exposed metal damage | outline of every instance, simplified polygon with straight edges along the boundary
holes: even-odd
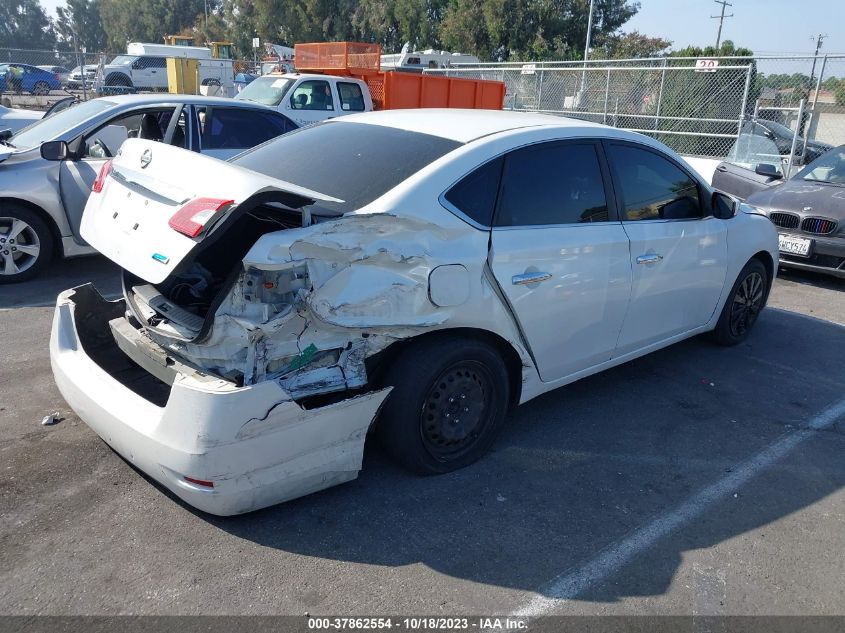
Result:
[[[209,337],[197,342],[178,340],[152,327],[148,333],[157,344],[213,373],[247,386],[267,380],[274,380],[295,400],[315,395],[362,389],[367,383],[366,359],[398,340],[414,336],[448,322],[451,308],[469,299],[470,273],[462,265],[438,266],[435,262],[466,233],[388,214],[352,214],[331,221],[262,235],[244,259],[243,269],[214,316]],[[440,267],[444,272],[432,275]]]

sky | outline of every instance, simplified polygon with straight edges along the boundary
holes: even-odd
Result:
[[[815,49],[815,41],[810,39],[820,33],[826,35],[821,53],[845,53],[845,0],[727,0],[734,5],[726,8],[725,15],[733,13],[734,17],[725,19],[721,39],[731,39],[736,45],[749,48],[759,55],[786,53],[812,54]],[[646,35],[662,37],[673,41],[673,47],[679,49],[689,45],[703,46],[715,44],[719,20],[709,18],[720,13],[722,6],[711,0],[640,0],[640,12],[621,28],[627,32],[637,30]]]
[[[828,35],[824,42],[822,53],[845,53],[845,0],[729,0],[734,6],[726,8],[726,14],[733,13],[734,17],[725,20],[721,39],[730,39],[738,46],[745,46],[762,55],[777,53],[813,53],[815,44],[810,38],[820,33]],[[638,14],[623,27],[623,31],[637,30],[649,36],[659,36],[673,41],[675,48],[682,48],[690,44],[704,46],[715,43],[718,21],[708,17],[719,13],[721,6],[710,0],[640,0],[641,8]],[[52,16],[57,6],[64,5],[64,0],[39,0]]]

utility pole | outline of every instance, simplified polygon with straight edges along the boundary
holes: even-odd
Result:
[[[813,81],[817,58],[822,47],[823,41],[829,36],[826,34],[819,34],[815,37],[810,36],[810,40],[815,40],[816,44],[814,56],[812,64],[810,83],[812,86]]]
[[[592,26],[594,6],[594,0],[590,0],[588,21],[584,57],[584,71],[582,72],[581,93],[583,94],[585,87],[585,82],[587,63],[590,47]]]
[[[716,47],[717,51],[719,49],[721,41],[721,36],[724,19],[729,18],[735,16],[733,14],[725,15],[725,11],[727,6],[734,6],[725,0],[714,0],[716,3],[721,5],[721,11],[720,15],[716,16],[709,16],[713,19],[719,19],[719,25],[717,34]]]

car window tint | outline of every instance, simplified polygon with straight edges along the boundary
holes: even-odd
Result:
[[[496,216],[496,226],[521,226],[582,223],[608,221],[608,212],[601,170],[596,149],[593,144],[546,143],[513,151],[506,156],[498,210]]]
[[[282,115],[270,112],[263,112],[242,108],[224,108],[216,107],[210,109],[210,113],[204,118],[201,137],[202,149],[245,149],[253,147],[295,128],[293,124]]]
[[[348,111],[365,111],[364,99],[361,88],[358,84],[346,82],[338,82],[337,87],[341,103],[341,109]]]
[[[626,220],[677,219],[701,218],[702,212],[697,183],[675,164],[651,151],[627,145],[610,145],[609,153],[614,169],[624,207]]]
[[[314,206],[316,213],[322,211],[333,215],[361,208],[389,191],[429,164],[461,145],[456,141],[437,136],[371,124],[329,121],[294,131],[244,153],[232,161],[240,166],[329,195],[344,201],[343,203],[321,202]]]
[[[450,189],[445,195],[446,200],[471,219],[485,226],[491,226],[500,181],[503,159],[498,158],[483,165],[465,177]]]
[[[318,110],[322,111],[334,109],[330,86],[328,82],[320,80],[303,81],[294,91],[291,97],[290,101],[292,109],[305,110]]]

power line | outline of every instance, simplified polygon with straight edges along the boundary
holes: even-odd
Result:
[[[721,41],[721,36],[724,19],[734,17],[734,14],[725,15],[725,11],[727,6],[734,6],[725,0],[714,0],[716,3],[721,5],[721,11],[720,15],[714,16],[709,16],[713,19],[719,19],[719,25],[717,33],[716,49],[719,49]]]

